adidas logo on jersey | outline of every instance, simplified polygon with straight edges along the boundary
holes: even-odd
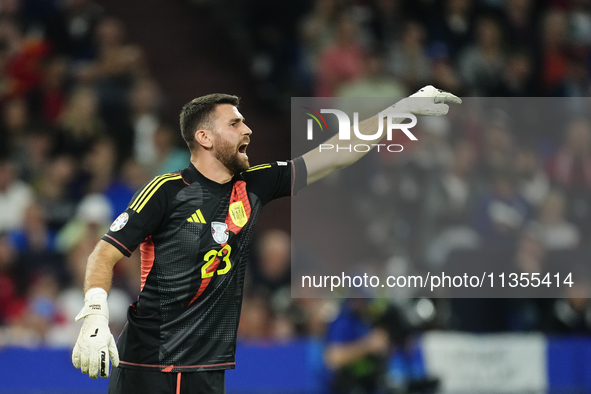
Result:
[[[187,219],[188,222],[195,223],[199,223],[206,224],[206,221],[203,216],[200,209],[198,209],[195,213],[191,214],[193,215]]]

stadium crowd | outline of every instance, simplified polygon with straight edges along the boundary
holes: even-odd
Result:
[[[71,346],[80,326],[72,321],[83,303],[82,286],[86,258],[114,218],[123,211],[135,191],[155,175],[183,168],[189,157],[174,124],[162,115],[163,93],[148,66],[142,48],[126,40],[124,22],[112,17],[95,0],[2,0],[0,10],[0,345]],[[317,0],[283,5],[275,1],[254,1],[247,10],[236,0],[224,0],[214,5],[242,12],[242,23],[227,27],[240,32],[237,39],[251,54],[253,77],[259,81],[259,94],[288,108],[290,96],[305,95],[367,97],[401,97],[428,83],[462,96],[585,96],[590,94],[591,36],[591,6],[587,0],[560,0],[537,2],[530,0],[363,1]],[[470,240],[504,244],[525,264],[536,264],[552,251],[571,251],[579,258],[587,257],[591,228],[591,128],[587,110],[550,135],[519,135],[505,114],[499,113],[492,123],[475,123],[461,132],[444,123],[433,124],[416,150],[386,166],[389,170],[372,180],[377,189],[390,193],[398,212],[391,220],[384,244],[422,265],[440,264],[452,230]],[[239,335],[246,340],[287,340],[302,335],[323,337],[339,306],[332,300],[290,298],[290,244],[288,234],[274,229],[257,237],[248,276]],[[591,330],[591,306],[574,295],[572,301],[548,301],[544,304],[488,300],[473,304],[436,299],[434,313],[412,322],[418,328],[455,328],[480,331],[509,329],[588,334]],[[137,253],[117,265],[110,299],[112,330],[116,337],[125,322],[126,311],[139,289],[139,257]],[[494,319],[461,319],[486,305]],[[410,316],[424,300],[401,302],[403,314]],[[491,201],[504,208],[496,217],[487,209]],[[512,317],[526,310],[533,319],[517,321]],[[355,207],[363,206],[363,196],[355,196]]]
[[[219,1],[219,9],[233,10],[241,23],[236,26],[252,58],[252,72],[261,82],[261,93],[272,97],[349,95],[358,97],[405,96],[428,84],[465,96],[529,97],[534,96],[585,96],[589,94],[589,48],[591,44],[591,19],[588,2],[584,0],[447,0],[443,1],[425,0],[413,1],[391,0],[312,0],[285,5],[269,0],[254,1],[246,5],[237,0]]]

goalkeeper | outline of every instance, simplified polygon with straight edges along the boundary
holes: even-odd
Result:
[[[71,357],[75,367],[92,378],[109,376],[109,362],[114,364],[108,393],[225,393],[225,370],[234,368],[237,330],[240,314],[246,259],[255,224],[263,206],[275,198],[294,195],[302,188],[360,159],[366,152],[311,151],[290,161],[282,161],[250,167],[247,152],[252,132],[239,111],[239,98],[224,94],[212,94],[192,100],[184,106],[180,115],[181,133],[191,152],[191,158],[187,168],[155,178],[136,193],[125,211],[116,219],[88,258],[84,287],[86,303],[76,319],[85,319]],[[128,308],[128,321],[116,346],[108,325],[107,296],[111,285],[113,266],[124,256],[130,256],[139,245],[141,255],[141,291],[137,301]],[[445,115],[448,111],[448,103],[461,103],[460,99],[452,94],[428,86],[391,107],[387,111],[420,115]],[[377,115],[359,124],[359,131],[364,135],[375,134]],[[371,143],[352,134],[351,143]],[[327,143],[336,145],[339,139],[336,134]],[[398,123],[406,118],[394,119]]]

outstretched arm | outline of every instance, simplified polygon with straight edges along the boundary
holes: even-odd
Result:
[[[416,115],[437,116],[446,115],[449,109],[447,103],[461,104],[461,99],[450,93],[435,88],[429,85],[407,98],[399,101],[385,111],[399,113],[410,113]],[[313,183],[337,170],[352,164],[368,153],[366,152],[328,150],[322,152],[317,148],[303,155],[307,171],[307,185]],[[366,135],[376,134],[381,116],[378,114],[359,123],[359,133]],[[350,140],[350,145],[361,144],[377,144],[382,139],[384,132],[371,141],[359,139],[353,131]],[[338,134],[329,139],[325,144],[338,145],[339,139]],[[393,118],[394,123],[402,123],[406,118]],[[383,127],[383,131],[387,128]]]

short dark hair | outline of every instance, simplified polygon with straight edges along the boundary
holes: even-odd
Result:
[[[195,138],[195,133],[198,128],[212,122],[211,116],[219,104],[229,104],[238,107],[240,100],[237,96],[219,93],[215,93],[196,98],[184,105],[180,114],[180,127],[182,136],[191,151],[193,150]]]

